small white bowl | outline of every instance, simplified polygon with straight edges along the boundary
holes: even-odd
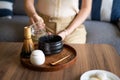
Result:
[[[45,56],[43,52],[44,51],[39,50],[36,50],[32,51],[30,58],[30,62],[34,65],[40,65],[44,64],[45,60]]]

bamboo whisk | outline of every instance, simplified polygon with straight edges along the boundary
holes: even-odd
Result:
[[[31,38],[31,28],[29,27],[24,27],[24,38],[23,49],[22,50],[24,55],[22,56],[26,57],[30,57],[31,52],[34,50],[34,44]]]

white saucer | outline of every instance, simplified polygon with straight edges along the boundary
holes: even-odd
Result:
[[[80,80],[120,80],[120,78],[116,75],[108,71],[102,70],[91,70],[89,71],[88,71],[84,73],[83,74],[80,78]]]

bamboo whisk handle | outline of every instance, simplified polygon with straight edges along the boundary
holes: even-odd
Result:
[[[30,39],[31,37],[31,28],[29,27],[24,27],[24,38],[26,39]]]

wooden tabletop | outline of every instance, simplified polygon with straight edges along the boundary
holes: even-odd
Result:
[[[8,42],[0,42],[0,80],[80,80],[80,76],[85,72],[89,70],[93,70],[100,69],[109,71],[115,74],[120,77],[120,56],[119,56],[114,48],[108,45],[104,44],[85,44],[79,45],[80,44],[69,45],[72,46],[77,52],[77,59],[75,64],[67,68],[60,70],[52,72],[46,72],[34,71],[24,67],[23,66],[20,62],[20,55],[21,49],[23,44],[22,43]]]

